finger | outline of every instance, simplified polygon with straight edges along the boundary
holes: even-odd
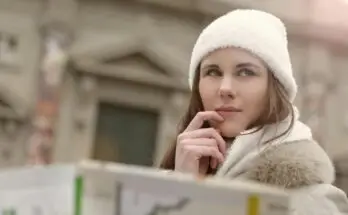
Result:
[[[185,148],[185,150],[189,157],[190,156],[195,156],[198,160],[203,157],[207,157],[212,156],[210,157],[216,158],[221,164],[224,160],[224,158],[222,154],[216,147],[208,146],[187,145],[186,145]]]
[[[226,145],[225,141],[221,138],[223,142],[219,142],[215,139],[217,138],[207,137],[209,138],[187,138],[179,142],[179,147],[185,145],[189,145],[206,146],[212,146],[216,147],[224,156],[226,153],[226,149],[225,151]]]
[[[210,161],[211,159],[210,164],[211,168],[214,169],[217,167],[218,163],[219,162],[215,159],[217,158],[211,158]]]
[[[205,111],[203,112],[198,112],[194,118],[192,120],[185,130],[186,131],[191,131],[196,130],[202,127],[204,121],[210,120],[214,120],[220,122],[221,122],[224,120],[222,116],[220,116],[217,112],[213,111]]]
[[[213,128],[203,128],[205,129],[200,129],[189,132],[182,133],[180,139],[195,138],[214,138],[217,142],[219,150],[224,154],[225,154],[226,150],[226,141],[225,141],[217,130]]]
[[[187,139],[180,142],[179,145],[185,147],[185,145],[189,145],[202,146],[209,146],[216,147],[216,149],[219,149],[216,140],[212,138],[197,138],[193,139]]]
[[[207,146],[205,147],[201,147],[200,149],[200,153],[201,151],[202,155],[206,156],[210,156],[217,161],[222,163],[224,161],[224,157],[222,153],[216,149],[216,147]]]

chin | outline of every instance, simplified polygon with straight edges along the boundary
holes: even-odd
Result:
[[[241,124],[229,123],[227,124],[223,123],[216,129],[219,129],[221,133],[222,136],[228,138],[232,138],[237,136],[246,129],[244,128],[246,127],[239,125]]]

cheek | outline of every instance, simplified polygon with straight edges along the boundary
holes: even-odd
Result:
[[[265,85],[264,87],[252,88],[251,89],[248,93],[247,97],[246,95],[245,103],[247,110],[248,114],[247,115],[249,123],[252,123],[258,119],[263,112],[266,106],[267,102],[267,88]]]
[[[201,97],[203,106],[205,110],[211,110],[215,108],[214,106],[217,95],[215,91],[216,91],[213,84],[206,80],[202,80],[199,84],[199,93]]]

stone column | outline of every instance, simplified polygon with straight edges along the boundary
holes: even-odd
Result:
[[[54,126],[58,112],[59,104],[59,98],[61,89],[63,73],[66,69],[67,59],[67,46],[69,39],[65,29],[54,26],[45,26],[43,35],[44,53],[40,69],[38,91],[38,95],[34,118],[32,124],[33,128],[31,136],[29,139],[29,163],[34,164],[46,164],[51,163],[52,151],[52,145],[54,138]]]
[[[75,0],[59,0],[61,1],[48,0],[43,17],[42,31],[43,54],[40,69],[38,84],[38,93],[35,111],[32,121],[32,130],[29,139],[28,162],[33,165],[40,164],[48,164],[52,162],[53,147],[55,138],[55,125],[59,111],[60,94],[63,80],[63,75],[66,69],[68,58],[68,48],[72,41],[72,19],[74,11],[72,9],[75,4]]]

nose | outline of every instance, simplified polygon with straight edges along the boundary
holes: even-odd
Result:
[[[234,86],[232,78],[230,77],[224,76],[226,77],[222,78],[220,87],[219,91],[219,95],[223,98],[235,98],[236,95],[235,86]]]

